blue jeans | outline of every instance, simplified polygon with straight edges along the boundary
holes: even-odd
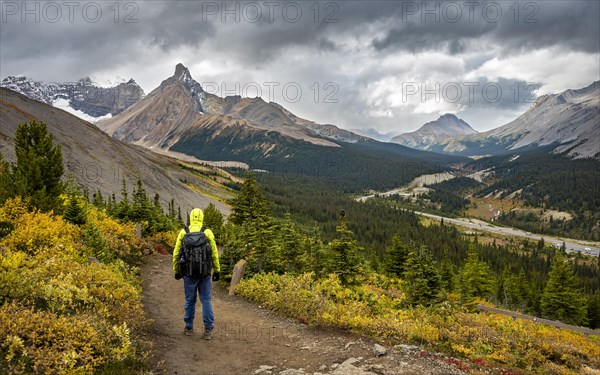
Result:
[[[211,300],[211,275],[209,274],[204,279],[193,277],[184,276],[185,309],[184,320],[186,328],[193,329],[193,323],[195,315],[196,296],[196,292],[198,292],[202,306],[202,311],[204,326],[205,330],[213,330],[214,326],[214,317]]]

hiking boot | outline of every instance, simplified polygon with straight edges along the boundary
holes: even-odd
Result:
[[[211,340],[212,338],[212,330],[205,330],[204,333],[204,339],[207,340]]]
[[[187,326],[184,330],[184,334],[187,336],[189,336],[193,335],[193,330],[191,328],[187,328]]]

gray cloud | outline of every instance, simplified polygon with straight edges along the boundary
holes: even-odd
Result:
[[[173,72],[174,64],[180,61],[189,66],[197,81],[242,82],[258,81],[301,82],[306,95],[297,103],[281,103],[301,116],[350,128],[367,127],[383,131],[396,130],[410,131],[435,117],[437,113],[417,113],[414,106],[395,105],[390,100],[402,82],[440,83],[473,81],[498,84],[503,90],[502,98],[493,104],[478,95],[473,103],[460,99],[461,115],[471,119],[485,118],[485,109],[497,111],[497,121],[524,109],[528,105],[510,98],[510,86],[526,84],[522,72],[535,71],[539,58],[495,77],[482,75],[468,80],[467,76],[493,59],[506,59],[512,56],[529,56],[540,50],[551,49],[558,55],[574,54],[572,66],[561,64],[546,80],[560,82],[559,89],[573,88],[568,82],[589,82],[599,79],[598,74],[582,78],[576,64],[587,63],[586,72],[591,71],[587,57],[600,54],[600,3],[596,1],[533,1],[511,2],[477,1],[471,22],[467,1],[334,1],[314,2],[294,1],[258,2],[227,1],[156,1],[118,2],[118,14],[114,2],[89,1],[79,3],[70,21],[65,6],[57,22],[52,22],[53,11],[42,1],[28,1],[29,8],[39,6],[39,23],[28,13],[23,23],[23,1],[3,1],[0,10],[0,78],[20,73],[44,81],[74,81],[82,77],[97,75],[137,79],[147,93]],[[338,104],[327,104],[311,99],[309,87],[314,83],[334,82],[338,87]],[[90,22],[97,4],[103,13],[96,22]],[[502,15],[497,22],[490,22],[498,5],[502,8]],[[89,7],[89,14],[81,13],[84,7]],[[455,21],[458,8],[463,14]],[[382,92],[371,92],[377,87]]]

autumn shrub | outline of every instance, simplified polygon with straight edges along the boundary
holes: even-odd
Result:
[[[136,233],[135,224],[131,223],[120,223],[103,212],[94,208],[90,207],[90,211],[87,216],[88,223],[97,227],[100,234],[106,241],[108,248],[114,257],[122,260],[129,264],[139,264],[143,255],[148,253],[148,247],[146,243],[136,237]]]
[[[459,297],[450,295],[447,300],[431,307],[416,306],[412,307],[406,304],[401,281],[378,275],[368,275],[360,286],[344,287],[336,276],[315,280],[312,274],[296,275],[257,274],[253,278],[243,280],[236,289],[239,294],[277,312],[306,321],[312,325],[337,327],[369,335],[377,339],[417,344],[475,360],[484,360],[497,363],[510,368],[518,368],[541,374],[564,374],[597,373],[600,369],[600,339],[596,336],[585,337],[580,334],[524,320],[513,321],[511,317],[496,314],[472,312],[458,303]]]
[[[24,209],[25,203],[15,198],[0,209],[0,219],[11,223],[15,228],[0,242],[0,373],[91,374],[121,363],[140,363],[149,346],[141,334],[147,323],[141,302],[141,284],[135,263],[143,253],[143,243],[135,238],[135,232],[130,227],[122,226],[94,209],[88,217],[88,223],[81,228],[66,222],[62,218],[51,213],[29,212]],[[88,256],[94,253],[93,244],[85,239],[86,225],[93,225],[95,240],[100,242],[112,256],[99,262],[88,262]]]

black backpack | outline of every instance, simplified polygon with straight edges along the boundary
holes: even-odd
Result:
[[[203,226],[199,232],[190,232],[188,226],[184,227],[186,233],[183,238],[181,247],[180,268],[180,274],[192,277],[198,277],[203,278],[211,274],[212,268],[212,249],[208,240],[204,232],[205,228]]]

